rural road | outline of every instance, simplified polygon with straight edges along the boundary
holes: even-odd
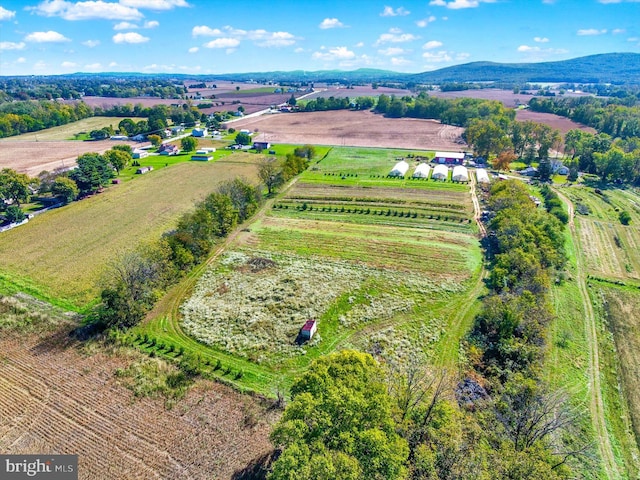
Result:
[[[592,304],[587,287],[585,269],[580,246],[580,240],[574,220],[575,211],[572,201],[558,190],[554,189],[563,202],[567,203],[569,218],[569,226],[576,248],[576,281],[579,289],[585,316],[585,329],[589,346],[589,370],[588,368],[590,399],[590,410],[597,437],[598,448],[608,479],[617,479],[622,478],[617,466],[606,424],[605,412],[600,375],[600,363],[596,320]]]

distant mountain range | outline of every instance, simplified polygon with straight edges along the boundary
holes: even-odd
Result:
[[[369,83],[373,82],[432,83],[461,82],[494,82],[519,84],[527,82],[541,83],[546,82],[640,84],[640,53],[608,53],[582,57],[561,61],[533,63],[511,63],[475,62],[448,67],[432,71],[414,74],[372,69],[361,69],[350,71],[331,70],[315,71],[281,71],[202,75],[176,74],[167,73],[161,74],[127,73],[118,72],[108,73],[77,73],[70,76],[87,78],[104,77],[154,77],[158,78],[208,80],[223,79],[238,81],[254,81],[293,82],[301,81],[314,82],[338,82]]]

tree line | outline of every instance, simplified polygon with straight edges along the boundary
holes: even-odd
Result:
[[[193,210],[182,215],[175,229],[165,232],[159,240],[152,244],[125,254],[111,264],[104,278],[100,294],[100,302],[89,316],[88,325],[83,331],[101,331],[107,329],[126,329],[137,324],[152,307],[163,291],[208,257],[213,247],[224,238],[240,223],[252,216],[261,206],[263,199],[261,187],[253,185],[242,179],[236,179],[222,184],[212,193],[196,205]]]
[[[71,104],[42,100],[40,101],[17,101],[0,105],[0,138],[36,131],[77,121],[93,115],[93,109],[81,101]]]

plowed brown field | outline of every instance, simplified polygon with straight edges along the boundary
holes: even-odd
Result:
[[[242,129],[259,130],[258,140],[274,143],[306,144],[398,148],[434,150],[449,150],[458,151],[466,146],[461,137],[464,128],[441,124],[437,121],[409,118],[391,119],[366,111],[346,111],[341,110],[325,112],[285,113],[265,115],[234,122],[233,127],[237,130]]]
[[[50,453],[79,455],[79,479],[229,479],[253,460],[268,453],[271,449],[268,437],[270,426],[266,415],[260,413],[247,422],[247,412],[263,412],[254,399],[237,393],[222,385],[205,382],[198,383],[171,411],[166,409],[162,401],[146,398],[132,400],[132,393],[118,383],[114,376],[115,369],[127,365],[126,359],[101,353],[90,355],[82,354],[74,343],[70,342],[65,331],[27,340],[24,336],[0,335],[0,451],[6,454]]]

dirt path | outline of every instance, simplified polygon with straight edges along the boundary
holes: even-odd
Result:
[[[481,213],[480,206],[476,191],[476,179],[474,175],[470,175],[470,187],[471,197],[473,205],[474,211],[474,218],[479,228],[481,237],[485,237],[487,233],[484,224],[480,221]]]
[[[569,226],[576,248],[576,280],[584,308],[585,318],[585,328],[589,345],[589,370],[590,410],[594,427],[596,431],[598,448],[608,479],[615,479],[622,478],[618,469],[606,425],[605,410],[602,394],[602,388],[600,376],[600,365],[598,341],[596,321],[591,300],[588,293],[586,281],[585,268],[580,245],[580,237],[576,229],[574,218],[574,206],[570,199],[556,189],[556,193],[568,205],[569,221]]]

